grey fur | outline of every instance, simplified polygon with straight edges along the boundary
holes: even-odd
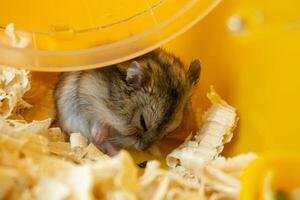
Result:
[[[85,71],[63,73],[55,91],[55,96],[58,113],[59,122],[63,129],[68,133],[77,132],[81,132],[92,142],[98,145],[101,149],[105,151],[105,143],[109,143],[116,148],[126,148],[133,147],[140,150],[144,150],[167,133],[178,127],[181,121],[184,107],[193,89],[198,81],[200,72],[200,65],[195,67],[195,60],[191,71],[199,74],[189,75],[185,73],[182,63],[174,56],[160,49],[130,61],[107,67]],[[105,140],[100,142],[95,140],[92,133],[92,127],[96,124],[102,125],[107,124],[111,127],[109,135]],[[140,118],[142,112],[148,130],[144,130],[140,123]]]

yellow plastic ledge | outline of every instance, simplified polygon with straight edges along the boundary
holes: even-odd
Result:
[[[300,155],[296,153],[286,152],[269,152],[262,155],[255,160],[251,162],[247,168],[246,168],[242,177],[242,187],[240,195],[240,200],[249,200],[258,199],[256,200],[264,199],[263,193],[264,189],[264,184],[266,176],[270,173],[272,173],[271,186],[271,191],[276,192],[281,191],[289,195],[291,191],[296,188],[300,188]]]

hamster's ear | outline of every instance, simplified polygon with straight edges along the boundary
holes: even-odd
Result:
[[[139,89],[145,86],[147,82],[149,77],[148,77],[146,72],[137,61],[132,61],[134,62],[131,62],[130,66],[127,71],[126,80],[127,84],[132,87],[136,89]]]
[[[198,82],[200,78],[201,68],[201,64],[199,59],[194,59],[190,64],[187,74],[187,78],[191,85],[196,85]]]

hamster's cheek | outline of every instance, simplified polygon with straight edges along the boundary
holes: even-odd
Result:
[[[186,106],[180,106],[178,109],[177,113],[175,113],[174,118],[173,120],[169,122],[169,123],[166,127],[165,133],[169,133],[173,131],[178,128],[181,124],[183,120],[183,116],[185,109],[186,111]],[[183,105],[185,105],[184,103]]]
[[[144,131],[141,128],[134,126],[129,125],[126,127],[126,131],[116,131],[116,133],[120,135],[125,137],[137,135],[141,134]]]

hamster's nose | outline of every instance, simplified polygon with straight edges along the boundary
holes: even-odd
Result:
[[[146,150],[151,146],[153,142],[148,141],[144,141],[140,138],[142,137],[138,137],[138,139],[134,146],[137,150],[141,151],[145,151]]]
[[[139,151],[144,151],[148,149],[149,147],[150,146],[143,143],[141,143],[140,141],[136,143],[135,148]]]

